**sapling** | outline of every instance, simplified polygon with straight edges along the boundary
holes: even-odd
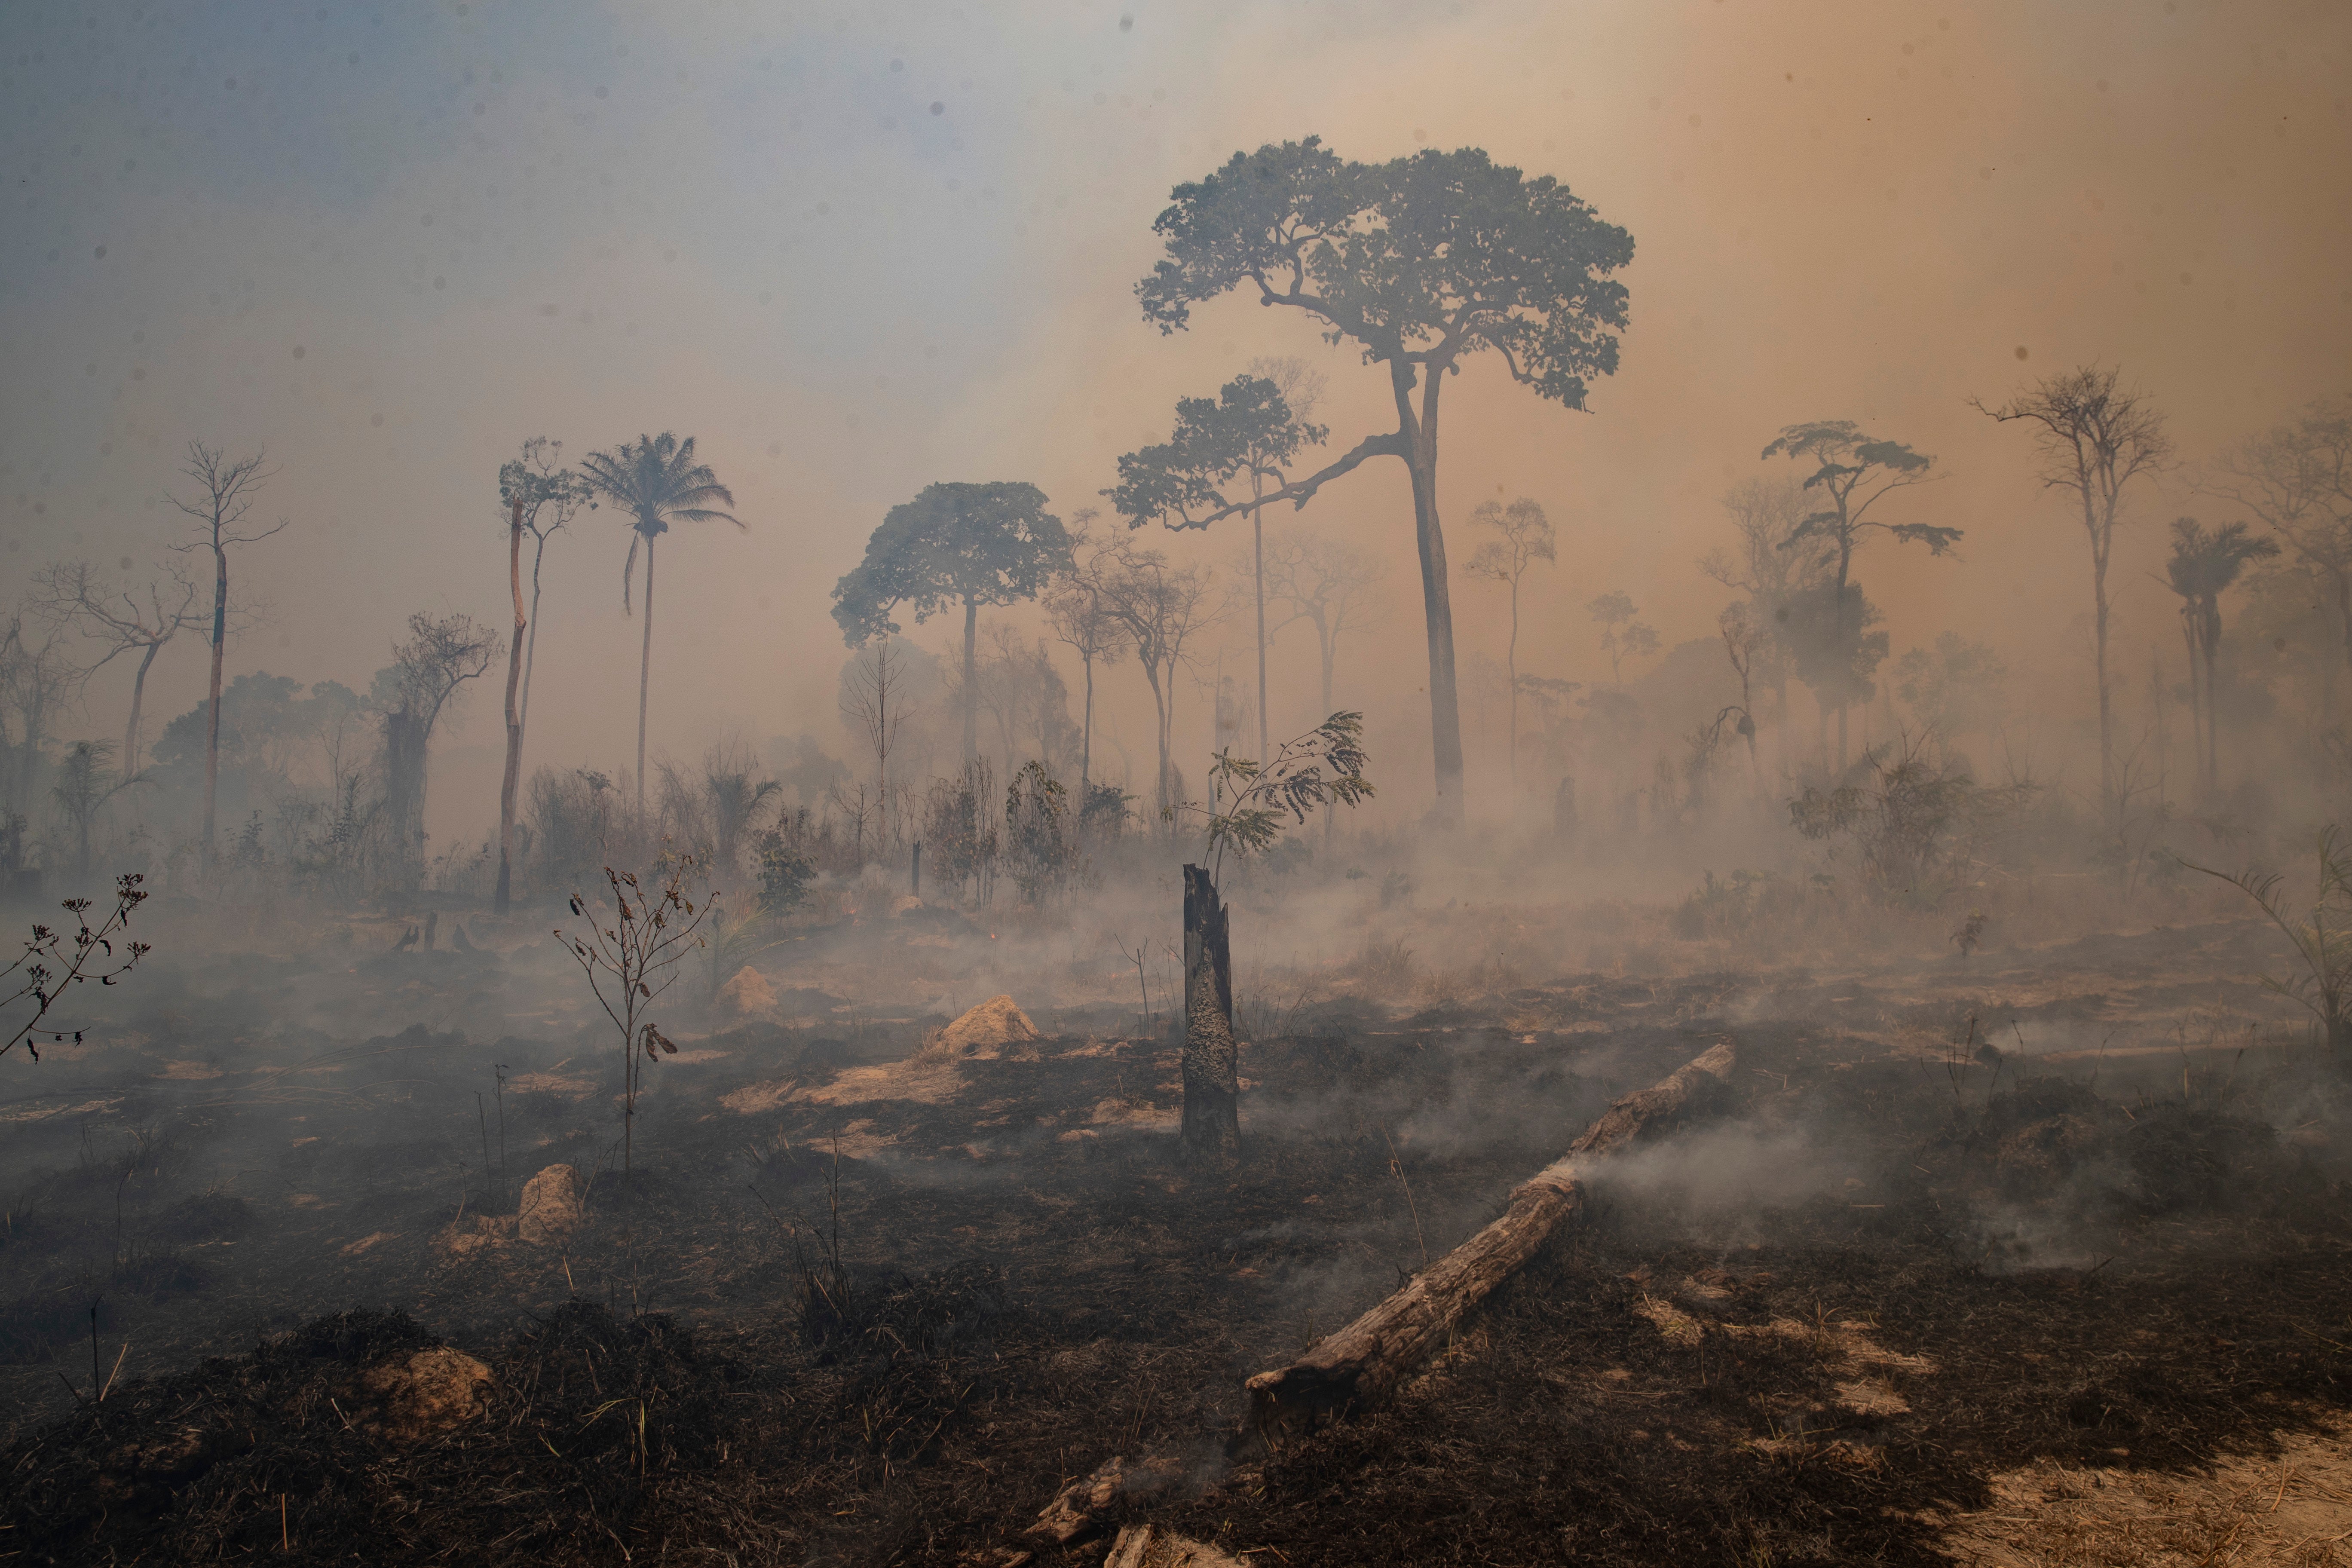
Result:
[[[1229,1158],[1238,1144],[1238,1044],[1234,1032],[1229,918],[1217,881],[1226,854],[1245,855],[1268,850],[1281,835],[1286,816],[1301,824],[1315,809],[1356,805],[1375,794],[1363,771],[1369,758],[1361,744],[1361,714],[1344,710],[1279,748],[1266,763],[1217,752],[1210,767],[1211,803],[1179,808],[1206,818],[1205,866],[1183,867],[1185,1041],[1181,1060],[1184,1098],[1181,1141],[1188,1156]]]
[[[142,889],[143,876],[132,873],[118,877],[114,906],[94,928],[88,919],[94,903],[87,898],[68,899],[60,906],[74,917],[76,928],[70,936],[60,929],[35,923],[20,957],[0,973],[0,982],[17,981],[16,992],[0,998],[0,1015],[29,1002],[33,1012],[13,1026],[0,1047],[2,1057],[22,1043],[35,1061],[39,1060],[37,1035],[58,1043],[82,1038],[80,1030],[62,1031],[42,1025],[70,987],[94,980],[105,986],[113,984],[152,950],[146,942],[126,942],[119,953],[115,940],[124,932],[131,912],[150,896]]]
[[[705,945],[699,931],[711,905],[709,899],[698,906],[685,894],[697,865],[692,856],[665,857],[663,881],[652,893],[642,890],[637,875],[604,868],[611,896],[610,924],[592,915],[581,894],[571,898],[571,911],[589,921],[586,939],[557,930],[587,976],[598,1002],[620,1033],[624,1060],[624,1176],[631,1171],[634,1115],[644,1060],[677,1053],[677,1047],[646,1016],[655,1002],[677,982],[679,964],[688,951]]]

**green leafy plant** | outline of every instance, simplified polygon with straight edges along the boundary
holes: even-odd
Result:
[[[2307,911],[2299,919],[2289,918],[2281,892],[2285,879],[2280,873],[2226,873],[2182,860],[2182,865],[2237,887],[2286,935],[2295,950],[2302,972],[2284,978],[2261,976],[2263,986],[2308,1008],[2324,1026],[2330,1049],[2342,1060],[2352,1060],[2352,856],[2339,847],[2337,827],[2332,824],[2319,831],[2316,842],[2316,884]]]
[[[1189,803],[1180,809],[1205,817],[1207,841],[1203,850],[1213,880],[1228,849],[1242,857],[1270,849],[1281,834],[1286,817],[1302,825],[1314,810],[1342,805],[1352,806],[1375,795],[1374,786],[1363,774],[1370,757],[1362,745],[1362,714],[1345,710],[1334,713],[1312,731],[1285,742],[1266,763],[1231,755],[1230,748],[1215,753],[1209,773],[1213,799],[1208,806]]]

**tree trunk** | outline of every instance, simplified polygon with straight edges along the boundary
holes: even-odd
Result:
[[[2102,775],[2102,801],[2112,819],[2119,809],[2112,734],[2112,707],[2107,653],[2110,609],[2105,585],[2106,561],[2103,552],[2095,562],[2095,649]]]
[[[1580,1168],[1627,1147],[1646,1131],[1685,1112],[1696,1096],[1718,1094],[1730,1078],[1737,1053],[1727,1039],[1651,1088],[1617,1102],[1556,1161],[1512,1193],[1508,1210],[1346,1328],[1319,1341],[1297,1363],[1248,1378],[1248,1431],[1269,1436],[1297,1429],[1310,1429],[1318,1417],[1379,1405],[1444,1346],[1465,1317],[1538,1252],[1552,1235],[1584,1210]]]
[[[965,602],[963,681],[964,709],[962,730],[962,756],[967,764],[976,759],[978,692],[976,676],[976,639],[977,599],[968,597]]]
[[[644,828],[646,816],[645,762],[649,690],[650,654],[653,631],[654,605],[655,536],[646,538],[646,566],[645,594],[646,605],[641,659],[640,701],[636,752],[636,802],[640,831]]]
[[[493,912],[503,917],[511,907],[512,852],[523,731],[519,703],[524,639],[528,625],[524,611],[520,567],[522,498],[519,490],[513,499],[510,526],[510,584],[514,617],[504,708],[507,745],[500,795],[499,863]]]
[[[1405,440],[1414,507],[1417,552],[1422,574],[1430,673],[1429,681],[1436,796],[1433,816],[1443,826],[1463,819],[1464,766],[1448,571],[1436,495],[1437,420],[1439,389],[1445,370],[1441,366],[1427,367],[1423,416],[1416,420],[1411,398],[1415,372],[1411,363],[1391,362],[1391,381]]]
[[[531,595],[530,603],[519,721],[527,726],[529,703],[535,657],[536,636],[538,622],[537,607],[541,595],[541,565],[543,559],[544,541],[542,538],[535,550]]]
[[[208,871],[215,858],[216,794],[220,711],[225,649],[226,605],[228,578],[226,552],[218,541],[218,524],[216,520],[213,550],[215,559],[215,600],[213,622],[208,692],[205,761],[201,833],[201,859]]]
[[[1849,645],[1843,625],[1846,594],[1850,579],[1851,539],[1843,521],[1844,499],[1839,498],[1841,535],[1838,574],[1832,607],[1834,646],[1843,663],[1836,692],[1836,752],[1833,782],[1843,775],[1848,757],[1847,711],[1852,684],[1855,648]],[[1854,636],[1857,644],[1861,629],[1858,624]]]
[[[141,746],[140,733],[143,701],[143,686],[149,670],[160,652],[161,642],[152,642],[147,645],[135,674],[120,773],[126,780],[138,773]]]
[[[1266,636],[1263,574],[1262,477],[1252,471],[1254,552],[1259,744],[1257,761],[1263,765],[1270,757],[1267,698]]]
[[[1515,574],[1511,581],[1510,610],[1511,616],[1509,637],[1507,646],[1507,714],[1508,734],[1507,752],[1508,773],[1513,788],[1513,806],[1515,812],[1517,805],[1517,694],[1516,670],[1516,643],[1518,627],[1518,604],[1519,578]]]
[[[385,770],[385,806],[398,858],[397,878],[400,888],[412,890],[421,881],[424,850],[423,820],[426,735],[422,721],[404,705],[384,717]]]
[[[1087,802],[1090,777],[1091,730],[1094,688],[1092,657],[1089,653],[1082,658],[1085,684],[1084,716],[1082,731],[1081,788],[1079,794],[1079,811],[1082,818]]]
[[[1238,1049],[1234,1031],[1228,914],[1206,869],[1189,864],[1184,867],[1185,1037],[1181,1057],[1183,1096],[1181,1146],[1187,1159],[1208,1162],[1229,1161],[1238,1151]]]

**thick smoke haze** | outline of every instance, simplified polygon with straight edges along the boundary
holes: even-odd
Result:
[[[892,5],[78,5],[17,8],[0,27],[0,108],[11,216],[0,243],[0,568],[16,578],[59,556],[144,567],[180,535],[162,497],[188,439],[267,452],[279,471],[259,510],[291,526],[237,563],[267,618],[231,647],[229,668],[364,685],[415,609],[502,614],[496,466],[537,434],[578,455],[647,431],[696,435],[750,528],[686,530],[665,545],[652,743],[691,753],[715,731],[846,742],[833,710],[842,648],[824,596],[887,508],[936,479],[1033,479],[1066,518],[1114,479],[1117,454],[1164,435],[1174,397],[1209,392],[1256,355],[1300,354],[1326,374],[1334,450],[1392,422],[1380,372],[1235,295],[1163,338],[1133,302],[1170,190],[1244,148],[1311,133],[1356,160],[1468,144],[1567,184],[1636,240],[1622,366],[1576,416],[1516,389],[1489,354],[1449,388],[1440,496],[1458,563],[1481,498],[1535,496],[1561,528],[1559,563],[1531,577],[1520,668],[1589,682],[1607,673],[1583,602],[1622,586],[1671,646],[1707,635],[1725,595],[1692,566],[1725,532],[1718,500],[1783,424],[1843,416],[1936,456],[1947,480],[1905,498],[1905,518],[1967,529],[1958,561],[1878,546],[1859,567],[1901,650],[1956,628],[2006,650],[2021,700],[2064,726],[2091,710],[2091,675],[2065,632],[2088,602],[2080,528],[2034,481],[2025,438],[1965,405],[2079,362],[2117,363],[2167,411],[2189,463],[2343,385],[2352,137],[2344,85],[2352,17],[2333,5],[1692,4]],[[628,752],[637,627],[618,604],[624,531],[607,510],[551,550],[530,760],[614,766]],[[1267,527],[1346,533],[1382,555],[1386,621],[1346,659],[1339,699],[1370,710],[1386,808],[1417,813],[1428,791],[1425,678],[1406,484],[1394,463],[1373,463]],[[2122,668],[2178,644],[2174,600],[2155,582],[2167,521],[2197,506],[2181,470],[2136,496],[2115,571]],[[495,818],[498,700],[487,679],[436,743],[433,832],[478,839]],[[1131,665],[1106,678],[1108,739],[1148,768],[1150,709]],[[201,645],[171,647],[150,683],[151,730],[202,696]],[[1456,572],[1464,658],[1500,658],[1500,592]],[[94,683],[79,732],[107,733],[128,694],[122,660]],[[1277,668],[1276,721],[1311,718],[1306,663]],[[1239,522],[1167,547],[1226,567],[1244,537]],[[1472,713],[1472,809],[1495,799],[1498,765]],[[1180,755],[1206,752],[1210,703],[1180,694]],[[1238,621],[1221,636],[1229,674],[1247,662]]]

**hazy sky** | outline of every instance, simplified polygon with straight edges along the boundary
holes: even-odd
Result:
[[[698,437],[750,530],[694,529],[665,541],[656,626],[655,744],[693,752],[717,729],[833,735],[838,643],[825,598],[886,509],[936,479],[1032,479],[1066,515],[1114,479],[1117,454],[1163,433],[1174,396],[1208,392],[1259,353],[1304,353],[1328,372],[1335,446],[1390,423],[1383,378],[1280,313],[1230,300],[1163,339],[1133,305],[1168,190],[1241,149],[1312,132],[1360,160],[1463,143],[1565,183],[1636,239],[1622,368],[1574,416],[1514,388],[1489,359],[1449,387],[1442,492],[1457,560],[1477,499],[1532,494],[1562,527],[1559,567],[1532,579],[1523,668],[1588,679],[1601,667],[1583,601],[1622,585],[1671,641],[1707,634],[1725,595],[1690,565],[1723,532],[1717,498],[1783,423],[1846,416],[1935,454],[1949,475],[1903,514],[1969,530],[1958,562],[1874,544],[1859,567],[1902,649],[1950,627],[2000,643],[2055,713],[2082,710],[2089,679],[2060,634],[2089,600],[2080,529],[2033,485],[2025,437],[1965,406],[2076,362],[2119,363],[2168,409],[2190,459],[2345,384],[2352,314],[2352,8],[2338,3],[1759,4],[1717,0],[1559,4],[1093,3],[917,5],[23,4],[0,12],[0,146],[11,204],[0,247],[0,570],[16,581],[61,556],[151,569],[175,518],[159,500],[189,439],[267,450],[280,472],[261,504],[292,526],[236,563],[273,610],[230,666],[362,685],[413,609],[500,615],[505,563],[494,476],[525,437],[553,435],[573,454],[664,428]],[[531,760],[617,762],[633,741],[636,631],[618,600],[625,533],[606,510],[551,551]],[[1401,760],[1427,748],[1408,499],[1400,466],[1379,462],[1328,490],[1308,517],[1369,540],[1396,562],[1387,627],[1344,685]],[[2195,505],[2179,484],[2142,496],[2121,583],[2121,647],[2175,645],[2169,596],[2148,581],[2164,521]],[[496,694],[485,686],[436,766],[436,816],[446,830],[491,815]],[[1501,653],[1494,590],[1456,582],[1465,652]],[[169,650],[151,700],[169,715],[202,693],[194,640]],[[124,681],[93,687],[89,731],[119,727]],[[1228,563],[1240,532],[1173,544]],[[1131,670],[1109,679],[1130,711],[1143,694]]]

